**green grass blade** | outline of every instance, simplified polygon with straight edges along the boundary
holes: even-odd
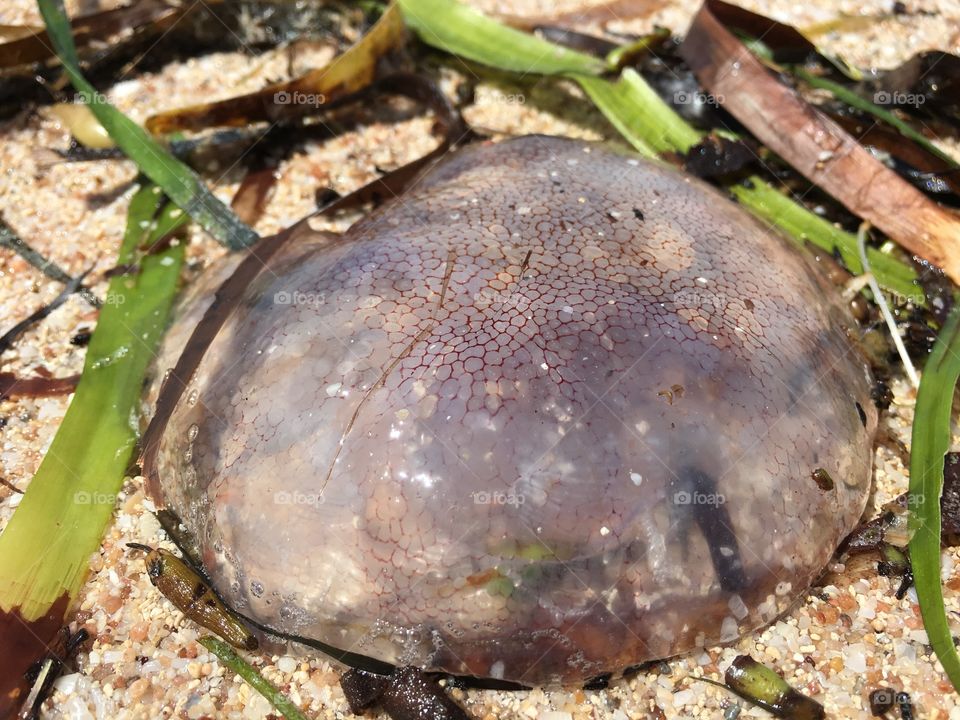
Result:
[[[305,716],[293,702],[278,689],[263,677],[255,668],[240,657],[229,644],[214,637],[208,636],[199,639],[199,643],[217,656],[221,663],[238,675],[265,698],[279,712],[288,720],[308,720]]]
[[[830,253],[838,252],[847,268],[854,274],[860,274],[863,270],[858,253],[856,236],[839,228],[803,207],[759,178],[750,177],[751,188],[737,183],[730,186],[730,190],[737,199],[757,216],[782,229],[788,237],[800,244],[805,240]],[[912,267],[873,247],[868,247],[867,254],[873,276],[884,290],[895,295],[894,301],[900,302],[910,301],[922,307],[926,301],[923,291],[917,281],[917,273]]]
[[[115,108],[86,80],[82,74],[68,19],[63,7],[63,0],[38,0],[39,9],[46,24],[47,32],[69,78],[85,102],[119,148],[136,163],[141,172],[162,188],[163,192],[217,240],[232,249],[240,249],[251,245],[259,239],[257,234],[243,222],[215,196],[188,166],[175,158],[146,131]]]
[[[570,76],[578,83],[593,103],[624,138],[641,154],[648,157],[656,157],[659,149],[648,141],[648,135],[638,116],[634,114],[632,104],[624,95],[621,85],[599,77],[575,75]]]
[[[529,34],[503,25],[466,5],[448,0],[397,0],[406,22],[428,44],[459,56],[490,66],[523,74],[557,75],[572,72],[586,74],[599,74],[605,70],[605,61],[548,42]]]
[[[90,555],[96,551],[113,512],[115,500],[137,438],[136,415],[144,374],[164,329],[178,281],[184,250],[180,245],[157,254],[139,258],[137,248],[152,238],[149,222],[163,199],[156,185],[141,188],[132,199],[118,264],[126,264],[138,257],[139,273],[113,278],[87,351],[84,371],[74,397],[52,443],[16,511],[0,537],[0,609],[7,611],[19,606],[21,615],[29,620],[41,616],[61,596],[75,597],[87,574]]]
[[[702,134],[683,121],[678,114],[663,101],[635,70],[627,67],[616,82],[589,76],[571,75],[615,128],[641,153],[649,156],[670,151],[684,152],[700,141]]]
[[[944,475],[944,457],[950,446],[952,405],[957,382],[960,377],[960,304],[950,314],[925,365],[918,391],[912,432],[909,494],[910,524],[913,534],[909,544],[909,551],[922,618],[930,643],[955,689],[960,693],[960,659],[954,645],[942,595],[940,566],[941,550],[941,517],[940,504]]]

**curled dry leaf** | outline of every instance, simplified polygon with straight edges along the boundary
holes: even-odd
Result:
[[[894,104],[898,104],[898,98],[903,100],[908,110],[934,108],[956,120],[960,119],[960,56],[935,50],[916,54],[901,65],[881,75],[876,84],[877,90],[887,93]],[[920,106],[908,104],[917,102],[918,98],[922,98]]]
[[[186,10],[178,4],[164,0],[141,0],[132,4],[109,10],[97,12],[75,18],[70,22],[77,46],[81,48],[94,41],[102,41],[124,31],[150,24],[159,32],[166,30],[184,16]],[[54,56],[53,46],[45,30],[41,28],[24,27],[24,32],[15,32],[12,27],[6,35],[13,38],[0,45],[0,67],[5,68],[46,60]]]
[[[391,3],[370,30],[355,44],[325,66],[288,81],[268,85],[256,92],[215,102],[196,105],[151,116],[146,122],[147,129],[154,133],[162,134],[185,130],[197,130],[214,126],[242,127],[252,122],[264,121],[273,122],[301,117],[369,86],[375,79],[378,60],[390,51],[400,46],[405,38],[405,29],[399,9]]]
[[[909,251],[940,267],[956,282],[960,282],[960,253],[953,249],[960,234],[960,218],[939,206],[878,161],[838,124],[803,100],[797,93],[770,74],[725,25],[726,18],[744,12],[719,0],[706,0],[694,20],[681,48],[681,53],[704,87],[721,101],[724,107],[759,139],[811,181],[832,195],[853,213],[871,222]]]

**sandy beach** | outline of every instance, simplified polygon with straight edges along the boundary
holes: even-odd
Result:
[[[877,576],[875,562],[836,562],[792,610],[764,630],[728,646],[704,648],[599,691],[451,691],[476,718],[540,718],[544,720],[597,720],[770,717],[700,677],[722,682],[724,670],[737,655],[748,654],[782,673],[792,686],[822,702],[830,718],[869,718],[869,692],[883,686],[910,693],[919,718],[960,720],[960,704],[928,645],[914,591],[895,599],[896,580]],[[127,541],[174,548],[161,530],[139,477],[129,477],[118,500],[115,518],[96,555],[70,627],[87,629],[94,643],[78,657],[79,670],[59,678],[43,715],[53,720],[96,718],[203,718],[258,719],[272,716],[268,703],[195,641],[204,632],[186,619],[148,582],[142,557],[125,548]],[[69,146],[69,133],[46,107],[28,108],[0,124],[0,214],[21,237],[73,275],[91,269],[89,288],[102,297],[106,291],[105,274],[114,264],[136,173],[131,161],[57,162],[50,150]],[[300,143],[279,166],[276,190],[255,230],[264,235],[275,233],[315,210],[318,187],[348,192],[434,148],[430,116],[415,115],[395,123],[391,112],[372,110],[368,121],[330,140]],[[823,34],[817,42],[855,66],[892,67],[925,48],[960,52],[960,3],[949,0],[907,0],[904,13],[892,14],[890,1],[750,0],[744,6],[804,29],[848,13],[877,19],[846,31]],[[286,73],[286,56],[278,49],[256,58],[242,52],[216,53],[169,64],[158,73],[132,73],[103,91],[117,107],[139,121],[158,111],[250,91]],[[617,132],[585,100],[557,115],[553,83],[524,83],[513,88],[479,79],[475,102],[464,111],[467,121],[495,137],[544,132],[587,139],[617,139]],[[64,377],[82,371],[84,350],[70,339],[96,326],[96,310],[75,295],[4,354],[0,370],[25,376],[43,372]],[[21,490],[26,489],[70,402],[68,397],[6,399],[0,403],[0,475]],[[285,655],[250,654],[250,659],[312,718],[352,717],[338,683],[340,667],[293,647]],[[893,383],[894,403],[880,419],[886,440],[875,448],[875,490],[865,517],[907,489],[907,469],[893,440],[909,446],[915,392],[906,381]],[[0,312],[4,330],[58,295],[62,287],[7,250],[0,250]],[[698,5],[697,0],[676,0],[641,18],[612,22],[607,30],[643,34],[659,24],[682,35]],[[487,11],[523,15],[565,12],[582,8],[583,0],[492,2],[475,3]],[[190,230],[186,284],[225,251],[195,228]],[[960,549],[942,555],[947,611],[954,620],[960,612]],[[207,174],[217,196],[229,203],[242,176],[240,163]],[[40,23],[31,0],[7,0],[0,9],[0,24]],[[17,507],[21,495],[0,485],[0,530]],[[443,89],[453,96],[466,68],[452,60],[441,73]],[[325,226],[342,232],[357,214]],[[332,47],[316,55],[319,62],[335,53]],[[599,31],[588,23],[577,27],[586,33]],[[940,144],[958,158],[957,145]]]

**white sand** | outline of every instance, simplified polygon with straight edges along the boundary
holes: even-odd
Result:
[[[524,717],[544,720],[717,717],[738,700],[728,692],[695,680],[699,675],[718,680],[735,655],[746,653],[780,671],[793,686],[818,698],[832,717],[866,718],[868,692],[882,685],[910,692],[921,718],[960,718],[960,705],[930,651],[913,592],[896,602],[890,580],[878,577],[872,564],[832,568],[827,585],[765,631],[728,647],[711,648],[669,662],[669,673],[649,672],[600,692],[456,692],[476,718]],[[131,557],[123,546],[128,540],[156,544],[163,539],[137,477],[127,480],[116,517],[93,564],[73,627],[85,626],[95,639],[92,651],[79,656],[80,672],[60,679],[45,711],[50,718],[264,718],[271,712],[265,701],[197,644],[198,628],[186,620],[147,582],[141,557]],[[49,166],[45,148],[67,146],[68,136],[46,110],[28,111],[0,125],[0,211],[22,237],[74,274],[93,266],[96,280],[112,265],[131,193],[127,190],[103,204],[90,205],[91,195],[110,192],[135,177],[132,164],[124,161]],[[312,210],[315,189],[329,185],[344,193],[375,177],[377,168],[392,168],[432,148],[427,117],[396,124],[372,123],[326,143],[302,146],[281,165],[278,189],[257,229],[263,233],[276,232]],[[240,53],[220,53],[168,66],[160,73],[129,78],[107,92],[120,108],[139,120],[156,111],[253,89],[285,63],[256,61]],[[960,50],[960,4],[946,0],[907,2],[908,9],[929,12],[892,17],[819,40],[857,66],[892,66],[921,49]],[[481,84],[476,105],[465,113],[475,125],[505,133],[546,132],[593,138],[615,137],[615,132],[588,106],[570,109],[562,120],[537,107],[551,104],[547,85],[512,92]],[[68,405],[68,398],[8,400],[0,403],[0,415],[9,422],[0,432],[0,474],[26,488]],[[77,330],[94,326],[96,314],[80,299],[72,299],[5,355],[2,369],[28,375],[40,367],[62,376],[81,370],[84,351],[67,342]],[[333,718],[349,715],[335,669],[324,658],[253,657],[269,679],[282,686],[311,716]],[[0,254],[0,309],[6,327],[57,295],[59,286],[4,250]],[[748,6],[802,27],[836,18],[840,11],[874,16],[889,13],[890,3],[821,0],[752,2]],[[878,447],[876,507],[907,488],[906,470],[892,449]],[[656,22],[682,32],[698,3],[681,0],[644,19],[610,25],[621,31],[646,31]],[[914,394],[904,384],[896,384],[896,403],[884,421],[893,436],[908,444]],[[960,556],[953,550],[944,554],[947,611],[954,617],[960,609],[960,580],[953,571]],[[0,24],[39,22],[32,0],[7,0],[0,9]],[[222,251],[195,232],[190,261],[197,268]],[[485,1],[483,8],[518,14],[541,12],[543,3]],[[0,486],[0,527],[6,522],[20,497]],[[229,200],[240,176],[235,170],[217,181],[217,194]],[[767,717],[766,713],[745,706],[740,717]],[[554,3],[565,10],[581,6],[580,0]],[[99,281],[93,289],[103,296],[106,283]]]

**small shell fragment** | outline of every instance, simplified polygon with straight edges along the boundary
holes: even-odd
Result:
[[[104,149],[114,147],[114,142],[87,105],[80,103],[60,103],[52,107],[51,111],[70,132],[78,142],[88,148],[95,149]]]

